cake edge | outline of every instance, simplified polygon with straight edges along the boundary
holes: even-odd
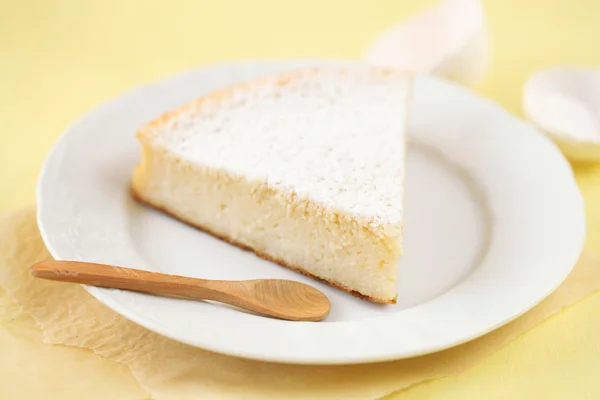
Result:
[[[239,248],[246,251],[253,252],[256,256],[279,265],[286,268],[302,274],[310,278],[336,288],[350,294],[355,297],[375,303],[382,304],[396,304],[397,300],[397,295],[392,299],[387,300],[365,295],[355,290],[349,288],[337,282],[330,281],[316,276],[297,266],[290,265],[281,260],[263,253],[223,235],[219,235],[204,227],[190,222],[170,211],[165,207],[157,205],[146,199],[136,191],[135,187],[132,183],[129,189],[134,200],[143,205],[147,206],[171,217],[185,224],[208,234],[214,237]]]

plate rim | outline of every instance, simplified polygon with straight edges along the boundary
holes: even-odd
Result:
[[[397,353],[390,351],[387,355],[350,357],[333,357],[329,356],[309,357],[269,354],[253,351],[247,351],[206,343],[192,342],[176,335],[151,321],[140,317],[134,312],[109,295],[107,289],[93,287],[82,285],[91,295],[122,316],[152,331],[175,340],[197,347],[229,355],[251,359],[284,363],[336,365],[379,362],[413,357],[431,353],[459,345],[484,335],[517,318],[545,299],[550,294],[566,279],[568,273],[553,287],[548,289],[545,294],[531,304],[525,306],[518,312],[483,331],[476,332],[459,340],[437,347],[430,348],[426,351],[406,352]],[[56,156],[56,151],[67,138],[74,127],[87,118],[118,99],[130,96],[144,88],[153,88],[180,79],[184,79],[190,74],[235,66],[242,67],[253,63],[260,64],[295,65],[299,62],[334,63],[356,63],[356,60],[299,60],[252,60],[237,62],[208,64],[199,68],[192,69],[133,88],[103,102],[86,112],[64,131],[45,158],[38,180],[36,189],[37,213],[37,222],[43,240],[52,256],[58,259],[62,258],[59,251],[53,246],[53,241],[45,223],[45,214],[43,194],[45,181],[52,162]],[[573,210],[574,218],[579,218],[580,235],[573,235],[572,264],[569,273],[574,266],[583,248],[585,236],[585,217],[583,207],[583,198],[572,175],[572,183],[575,189],[574,194],[582,204],[579,210]],[[531,127],[532,132],[536,132],[541,140],[554,145],[556,153],[568,164],[563,155],[549,138]],[[518,120],[503,109],[496,102],[480,96],[479,99],[490,103],[505,112],[506,116]],[[463,87],[439,77],[427,76],[425,78],[441,81],[466,91]],[[335,323],[341,324],[345,321]],[[379,317],[385,319],[389,317]]]

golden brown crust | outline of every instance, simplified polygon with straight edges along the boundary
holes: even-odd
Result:
[[[164,213],[186,224],[209,234],[214,237],[218,238],[243,250],[254,252],[259,257],[277,264],[284,267],[300,273],[311,278],[342,290],[354,296],[371,302],[383,304],[396,304],[397,296],[390,300],[379,299],[362,294],[354,290],[348,288],[337,282],[329,281],[311,274],[300,267],[290,265],[281,260],[260,252],[246,245],[235,241],[230,238],[217,234],[202,226],[190,222],[176,215],[165,208],[154,204],[144,198],[136,191],[133,185],[131,191],[133,198],[140,203]]]

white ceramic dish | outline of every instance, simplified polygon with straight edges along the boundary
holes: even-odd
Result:
[[[491,62],[491,47],[485,10],[480,0],[441,0],[435,4],[400,21],[396,25],[380,34],[367,49],[364,59],[374,65],[392,66],[403,70],[434,74],[467,86],[475,86],[484,78]],[[430,29],[433,25],[437,29]]]
[[[600,69],[593,69],[580,67],[558,66],[551,68],[540,70],[530,76],[525,83],[523,91],[523,106],[526,117],[535,125],[555,141],[566,157],[573,161],[588,162],[600,162],[600,126],[598,122],[600,117]]]
[[[206,278],[236,279],[274,277],[301,280],[322,289],[331,299],[332,311],[326,321],[318,323],[290,322],[256,316],[213,303],[163,298],[124,291],[87,287],[90,293],[115,311],[149,329],[182,342],[231,355],[281,362],[332,364],[369,362],[409,357],[445,349],[482,335],[521,315],[552,292],[567,276],[581,252],[585,230],[583,203],[568,163],[550,140],[490,102],[439,78],[420,76],[415,80],[409,127],[410,143],[407,171],[405,253],[401,261],[398,304],[387,306],[370,304],[261,259],[156,212],[135,204],[129,196],[129,176],[140,155],[135,133],[138,127],[158,114],[224,85],[285,69],[324,63],[317,61],[257,62],[215,66],[191,72],[131,91],[94,109],[66,132],[47,159],[38,186],[38,223],[51,254],[58,259],[83,260]]]

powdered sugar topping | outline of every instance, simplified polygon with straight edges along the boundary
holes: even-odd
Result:
[[[348,70],[312,70],[283,75],[255,84],[240,86],[215,96],[210,96],[153,128],[157,130],[154,139],[182,158],[199,164],[222,169],[254,179],[265,180],[270,187],[281,188],[326,206],[361,217],[372,219],[374,223],[398,223],[402,221],[402,205],[404,172],[406,111],[410,81],[407,75],[375,68],[357,68]]]

